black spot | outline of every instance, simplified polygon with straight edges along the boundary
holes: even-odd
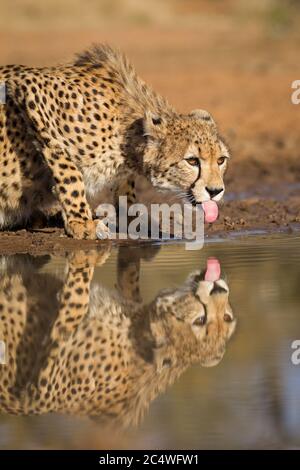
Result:
[[[153,118],[152,119],[152,123],[155,125],[160,125],[162,121],[161,118],[157,117]]]

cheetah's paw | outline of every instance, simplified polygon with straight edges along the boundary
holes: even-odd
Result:
[[[109,228],[100,220],[95,220],[96,230],[96,234],[97,238],[102,240],[111,238],[111,234]]]
[[[96,228],[93,220],[78,220],[74,221],[69,221],[66,227],[66,230],[68,234],[74,238],[79,239],[96,239]]]

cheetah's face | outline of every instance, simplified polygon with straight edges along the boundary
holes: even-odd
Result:
[[[225,189],[223,179],[229,157],[229,151],[219,136],[214,122],[209,114],[205,111],[197,110],[188,115],[182,115],[169,118],[159,118],[152,115],[145,117],[145,134],[148,139],[148,147],[145,157],[145,164],[148,165],[151,183],[158,189],[178,192],[180,196],[194,204],[204,202],[209,200],[218,201],[223,197]]]
[[[165,331],[169,332],[168,338],[172,338],[172,350],[177,340],[181,356],[186,354],[192,362],[198,361],[204,366],[216,366],[224,356],[226,344],[236,329],[236,320],[229,302],[229,289],[227,284],[222,278],[212,282],[205,279],[205,271],[192,273],[180,289],[161,293],[156,300],[157,312],[165,318]],[[167,349],[167,356],[170,357],[170,348]],[[183,356],[174,360],[183,360]]]

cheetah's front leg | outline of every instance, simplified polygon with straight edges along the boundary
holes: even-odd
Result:
[[[58,199],[62,207],[62,211],[66,232],[71,236],[78,239],[96,239],[96,227],[98,232],[103,233],[103,237],[98,238],[107,238],[104,225],[99,229],[99,221],[92,220],[92,213],[86,198],[84,184],[81,172],[72,161],[69,155],[58,146],[53,147],[45,146],[43,150],[43,154],[46,161],[52,171],[55,182],[55,186],[54,190]]]
[[[51,332],[51,337],[52,341],[59,341],[63,338],[67,338],[72,332],[74,332],[88,311],[89,305],[90,287],[94,272],[94,267],[104,265],[111,252],[111,246],[104,244],[100,250],[91,250],[87,252],[79,251],[68,254],[67,271],[66,278],[60,296],[60,302],[59,313]]]
[[[127,208],[136,203],[135,179],[135,174],[126,174],[116,182],[113,191],[114,203],[118,216],[118,227],[120,230],[120,220],[121,208],[119,204],[119,197],[121,196],[126,197],[127,204]],[[127,222],[127,227],[130,222],[132,218],[126,214]]]
[[[48,382],[52,380],[56,370],[55,365],[57,363],[62,347],[66,345],[88,313],[89,309],[91,283],[93,276],[95,265],[99,266],[105,263],[110,254],[111,249],[111,245],[103,245],[100,250],[94,250],[87,252],[81,251],[72,253],[68,256],[67,271],[63,287],[59,297],[59,309],[57,317],[51,331],[48,344],[47,360],[39,376],[38,385],[41,390]]]

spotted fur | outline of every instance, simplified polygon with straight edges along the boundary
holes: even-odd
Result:
[[[67,234],[77,238],[95,238],[97,221],[93,221],[93,206],[100,191],[105,187],[113,189],[116,199],[118,194],[129,195],[131,203],[135,201],[135,192],[132,184],[139,173],[146,176],[151,183],[159,189],[176,191],[194,203],[210,199],[219,200],[224,192],[223,176],[228,156],[228,150],[219,136],[214,121],[207,112],[198,110],[186,115],[179,114],[163,98],[144,83],[136,74],[135,70],[123,55],[107,46],[99,46],[79,55],[73,63],[50,68],[34,68],[16,65],[0,67],[0,83],[5,83],[7,95],[5,104],[0,105],[0,228],[11,228],[19,224],[24,224],[36,211],[50,212],[55,204],[62,212]],[[190,157],[196,158],[193,165]]]

